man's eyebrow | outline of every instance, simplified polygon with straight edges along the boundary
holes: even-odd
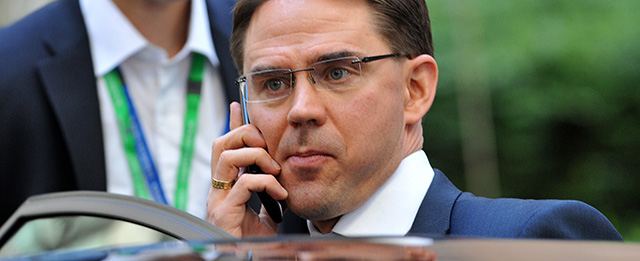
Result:
[[[278,69],[283,69],[276,66],[268,65],[259,65],[250,69],[249,73],[261,72],[262,71]]]
[[[352,51],[348,51],[345,50],[323,54],[314,58],[309,64],[328,60],[337,58],[348,57],[352,56],[359,57],[363,56],[363,53]],[[249,73],[261,72],[262,71],[278,69],[295,69],[293,68],[283,68],[278,66],[272,65],[258,65],[250,69]]]
[[[358,57],[363,56],[363,54],[359,52],[349,51],[337,51],[339,52],[334,52],[321,55],[316,58],[314,62],[319,62],[332,59],[346,57],[353,56]]]

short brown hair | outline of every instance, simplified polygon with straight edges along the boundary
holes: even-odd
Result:
[[[366,0],[369,5],[373,10],[373,14],[376,19],[375,23],[378,31],[388,43],[393,52],[398,53],[407,53],[411,55],[428,54],[432,56],[434,55],[432,36],[428,11],[425,0]],[[257,8],[268,0],[239,0],[234,8],[233,27],[233,31],[231,37],[231,53],[235,63],[236,67],[241,74],[243,73],[243,66],[244,42],[249,24],[254,12]]]

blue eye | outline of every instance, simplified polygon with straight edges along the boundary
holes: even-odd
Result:
[[[281,80],[277,79],[274,79],[267,81],[266,86],[270,91],[277,91],[282,89],[285,88],[285,83]]]
[[[349,71],[343,68],[333,68],[329,73],[329,77],[333,80],[339,80],[344,78],[348,76],[349,75]]]

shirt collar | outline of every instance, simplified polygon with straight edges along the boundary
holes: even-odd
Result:
[[[148,47],[154,48],[131,23],[115,4],[110,0],[80,0],[80,6],[82,11],[89,37],[95,76],[99,77],[107,73],[135,54]],[[197,52],[206,56],[212,65],[216,66],[220,64],[214,50],[208,14],[204,0],[191,0],[191,13],[189,31],[189,35],[184,47],[174,58],[179,59],[186,56],[191,52]]]
[[[361,236],[404,236],[410,229],[421,204],[433,179],[434,172],[424,151],[420,150],[404,158],[392,176],[362,205],[353,211],[342,216],[333,228],[332,233],[350,237]],[[311,236],[317,236],[322,235],[308,220],[307,223]]]
[[[212,65],[217,66],[219,65],[219,61],[214,49],[213,39],[211,33],[211,27],[208,12],[204,0],[192,0],[192,9],[190,23],[189,36],[184,48],[190,52],[197,52],[207,57]]]

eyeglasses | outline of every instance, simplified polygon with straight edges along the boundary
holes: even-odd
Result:
[[[295,84],[295,80],[294,73],[303,71],[308,72],[309,80],[313,84],[317,90],[326,91],[332,91],[349,89],[357,86],[363,78],[362,69],[362,64],[392,57],[405,56],[411,60],[411,56],[407,54],[393,53],[393,54],[365,57],[361,59],[354,56],[336,58],[322,61],[312,64],[307,68],[294,70],[288,69],[271,69],[250,73],[239,77],[236,82],[240,88],[241,93],[244,100],[249,103],[257,103],[273,101],[287,97],[290,95]]]

